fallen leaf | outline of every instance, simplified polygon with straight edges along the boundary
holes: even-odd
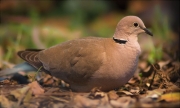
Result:
[[[97,107],[100,101],[101,100],[92,100],[83,96],[77,95],[76,95],[73,100],[73,104],[74,103],[76,107],[74,108],[78,107],[76,108],[80,107],[78,108],[85,108],[90,107],[88,108],[93,107],[95,107],[93,108]]]
[[[103,92],[98,88],[93,88],[90,93],[89,96],[89,97],[93,98],[97,98],[95,99],[100,98],[101,98],[105,96],[105,93]]]
[[[162,95],[165,91],[165,89],[155,89],[151,91],[147,91],[147,93],[146,98],[150,98],[155,99],[159,98],[161,94]]]
[[[138,94],[140,92],[140,88],[138,87],[134,87],[129,90],[129,92],[131,92],[133,94]]]
[[[108,91],[108,96],[110,100],[114,100],[118,99],[119,96],[115,93],[117,92],[113,90],[109,92]]]
[[[12,95],[17,99],[18,99],[19,102],[20,100],[24,102],[28,102],[31,98],[32,96],[32,92],[28,90],[31,89],[27,86],[24,87],[20,89],[17,89],[10,92],[11,96]],[[23,98],[23,99],[22,100],[22,98]]]
[[[35,81],[29,84],[28,85],[32,91],[33,95],[37,96],[43,94],[44,93],[44,89],[40,88],[42,87],[36,82],[38,81]]]
[[[13,108],[14,107],[15,108],[16,104],[15,106],[15,102],[13,102],[7,99],[4,95],[0,95],[0,108]]]
[[[136,102],[136,100],[130,97],[124,96],[126,97],[121,97],[116,100],[117,101],[113,100],[110,100],[110,103],[113,107],[118,108],[128,108],[128,107]]]
[[[180,102],[180,93],[170,93],[162,95],[161,96],[159,100],[161,100],[159,101],[164,100],[168,102]]]
[[[119,95],[123,95],[123,94],[131,96],[132,95],[134,95],[130,92],[126,91],[122,90],[124,91],[118,91],[117,94]]]

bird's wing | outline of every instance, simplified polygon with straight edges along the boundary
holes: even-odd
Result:
[[[104,47],[103,39],[89,38],[85,38],[87,39],[79,39],[70,41],[57,45],[45,50],[39,52],[37,57],[41,62],[44,68],[45,69],[51,72],[52,75],[58,78],[60,78],[67,82],[74,83],[78,83],[84,81],[84,83],[87,82],[94,72],[98,71],[98,69],[102,66],[104,58]]]

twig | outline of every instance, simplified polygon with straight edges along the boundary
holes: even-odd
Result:
[[[55,100],[60,101],[66,103],[70,102],[69,101],[65,99],[59,97],[51,96],[49,97]]]
[[[153,77],[150,83],[150,87],[149,85],[148,90],[150,90],[152,85],[154,81],[155,76],[157,72],[157,70],[155,66],[153,65],[152,64],[154,71]]]
[[[55,93],[45,93],[41,96],[51,96],[49,95],[53,96],[51,95],[61,96],[65,96],[63,95],[69,96],[73,96],[78,94],[81,95],[89,95],[89,93],[77,93],[73,92],[69,91],[71,92],[67,92]]]
[[[32,81],[35,81],[36,77],[39,73],[40,70],[41,72],[42,65],[37,71],[37,74],[36,72],[34,79],[33,77]]]
[[[29,92],[30,88],[28,88],[25,92],[20,98],[18,101],[17,106],[18,108],[20,106],[25,97],[28,92]]]

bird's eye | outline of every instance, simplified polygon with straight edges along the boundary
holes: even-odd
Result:
[[[138,27],[139,26],[138,23],[134,23],[134,27]]]

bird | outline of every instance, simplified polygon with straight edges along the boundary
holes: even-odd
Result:
[[[19,57],[26,61],[24,64],[34,67],[33,69],[39,69],[57,78],[61,79],[70,85],[71,91],[80,92],[88,92],[95,88],[99,88],[103,91],[109,91],[117,88],[122,86],[128,82],[133,76],[137,68],[140,54],[141,54],[141,50],[140,46],[138,42],[138,34],[145,33],[153,37],[153,35],[145,26],[142,20],[137,16],[124,16],[118,23],[113,36],[111,38],[89,37],[76,39],[67,41],[56,45],[46,49],[29,49],[21,51],[17,53]],[[0,73],[0,76],[4,75]]]

